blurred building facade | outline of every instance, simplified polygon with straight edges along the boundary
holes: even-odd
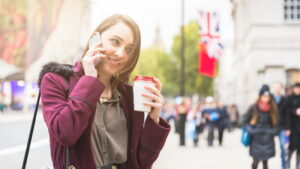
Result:
[[[216,95],[226,104],[236,103],[243,114],[250,104],[254,102],[258,96],[258,90],[262,84],[271,84],[276,81],[281,82],[287,86],[291,85],[296,82],[300,82],[300,5],[300,0],[231,0],[233,7],[232,16],[234,21],[235,37],[232,47],[233,55],[228,55],[220,60],[220,73],[217,79]]]
[[[64,0],[59,7],[59,14],[58,14],[55,26],[52,31],[50,36],[47,38],[47,42],[45,43],[41,52],[41,56],[36,59],[28,68],[26,71],[25,78],[26,81],[36,82],[40,71],[42,66],[49,61],[53,61],[63,63],[67,63],[72,64],[82,56],[82,52],[89,37],[88,36],[90,33],[90,2],[85,0],[75,0],[77,1],[69,0]]]
[[[82,0],[55,0],[51,1],[45,0],[18,0],[14,1],[4,0],[0,0],[0,66],[2,70],[0,74],[0,104],[16,110],[28,111],[34,106],[38,91],[36,83],[38,79],[39,73],[43,65],[48,62],[53,61],[63,63],[68,63],[72,64],[81,57],[82,53],[91,30],[90,23],[90,1]]]
[[[160,26],[158,25],[155,30],[155,34],[153,42],[153,47],[159,49],[164,50],[164,43],[162,39]]]

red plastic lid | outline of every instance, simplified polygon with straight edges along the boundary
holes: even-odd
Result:
[[[154,78],[153,77],[141,76],[136,76],[134,79],[134,81],[140,80],[147,81],[154,81]]]

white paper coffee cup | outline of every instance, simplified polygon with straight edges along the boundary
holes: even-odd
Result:
[[[133,89],[134,97],[134,110],[137,111],[146,112],[150,112],[151,110],[151,106],[147,106],[142,103],[147,102],[152,102],[152,100],[141,95],[144,93],[151,93],[149,90],[145,89],[145,86],[150,86],[155,87],[155,83],[154,82],[153,77],[140,76],[136,76],[134,79]]]

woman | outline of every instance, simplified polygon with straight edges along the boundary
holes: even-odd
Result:
[[[66,161],[66,147],[69,147],[70,166],[79,169],[110,169],[114,168],[123,169],[149,169],[157,158],[165,142],[167,136],[170,130],[170,126],[158,116],[162,107],[162,96],[160,92],[162,85],[158,79],[154,78],[155,87],[144,87],[153,94],[142,94],[154,101],[143,104],[153,107],[144,122],[144,112],[138,112],[133,110],[133,91],[132,86],[127,85],[130,74],[133,70],[138,60],[140,49],[140,32],[138,27],[132,19],[126,16],[120,15],[113,15],[104,20],[96,29],[95,32],[99,32],[101,36],[101,42],[93,48],[87,48],[84,53],[83,58],[72,67],[65,65],[61,65],[52,63],[45,66],[41,73],[40,81],[43,115],[49,131],[52,161],[55,169],[64,169]]]
[[[251,106],[245,116],[244,122],[246,130],[250,133],[251,137],[250,148],[250,154],[253,158],[252,169],[257,169],[259,161],[263,161],[263,169],[268,169],[268,159],[275,155],[275,149],[274,136],[277,134],[278,130],[277,126],[279,121],[278,117],[278,113],[276,105],[273,100],[268,85],[263,85],[259,93],[259,97],[255,104]]]

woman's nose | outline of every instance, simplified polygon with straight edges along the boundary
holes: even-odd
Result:
[[[124,58],[125,54],[124,48],[121,47],[117,49],[115,53],[116,59],[120,59]]]

